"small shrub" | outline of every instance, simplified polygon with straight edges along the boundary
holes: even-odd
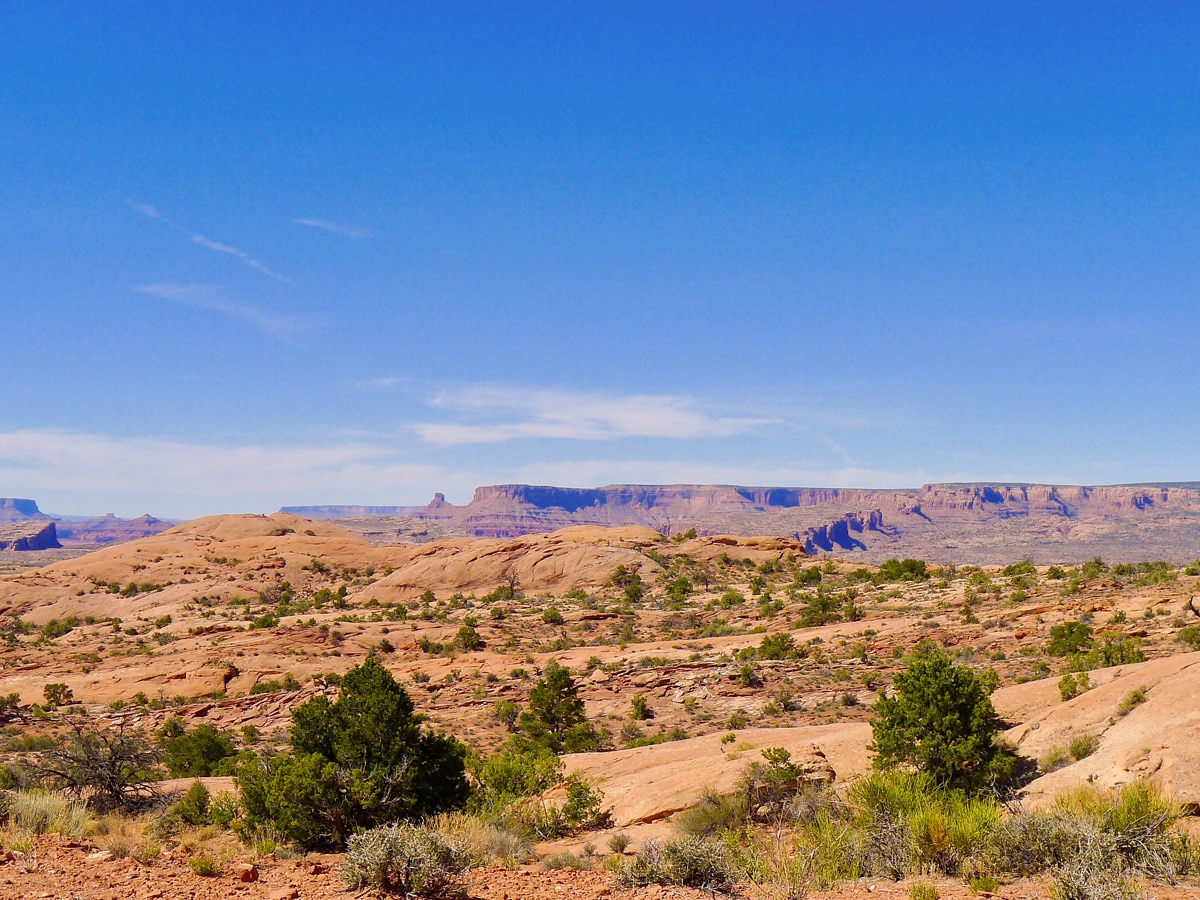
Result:
[[[875,716],[871,722],[876,768],[911,765],[932,775],[937,782],[949,786],[971,788],[996,780],[1002,781],[1012,770],[1012,758],[995,741],[999,721],[989,697],[996,684],[995,672],[977,672],[966,666],[954,664],[944,651],[929,642],[920,642],[907,662],[905,670],[896,674],[892,694],[882,694],[874,706]]]
[[[1139,686],[1124,697],[1118,704],[1118,713],[1123,716],[1126,715],[1139,705],[1147,701],[1147,688],[1144,686]]]
[[[1189,625],[1180,629],[1176,636],[1177,641],[1190,647],[1191,650],[1200,650],[1200,626],[1196,625]]]
[[[608,848],[614,853],[622,856],[631,844],[631,838],[626,833],[617,833],[610,836],[607,842]]]
[[[632,700],[631,705],[630,718],[635,720],[642,721],[654,718],[654,713],[649,707],[645,697],[641,695],[637,695]]]
[[[386,822],[413,819],[464,806],[469,793],[464,764],[466,749],[456,740],[433,731],[416,716],[411,698],[374,656],[344,674],[336,701],[320,695],[292,710],[291,752],[262,758],[244,753],[235,774],[249,828],[271,824],[292,840],[307,847],[339,846],[350,832]]]
[[[368,886],[383,890],[395,890],[405,895],[420,894],[438,894],[456,887],[472,861],[462,846],[427,827],[408,824],[389,824],[353,835],[348,839],[342,875],[345,881],[354,888]]]
[[[1064,674],[1058,683],[1060,694],[1064,702],[1070,700],[1093,687],[1087,672]]]
[[[462,625],[458,631],[453,642],[455,647],[465,652],[470,652],[479,649],[483,646],[483,641],[476,629],[470,625]]]
[[[561,810],[561,814],[567,825],[576,830],[587,830],[605,826],[610,818],[609,814],[602,810],[603,796],[590,781],[576,773],[568,777],[566,783],[567,799]]]
[[[785,632],[773,633],[763,638],[757,651],[758,658],[766,660],[782,660],[798,658],[798,654],[794,640],[791,635]]]
[[[587,870],[591,868],[590,863],[586,860],[571,852],[559,852],[542,859],[540,863],[540,868],[546,871],[566,869]]]
[[[1047,773],[1052,772],[1069,764],[1070,761],[1068,751],[1062,747],[1054,747],[1038,759],[1038,768],[1043,773]]]
[[[1086,649],[1092,646],[1092,628],[1083,622],[1075,621],[1069,621],[1052,627],[1050,633],[1051,639],[1047,647],[1047,653],[1052,656],[1063,657]]]
[[[673,820],[676,827],[687,836],[694,837],[710,837],[742,824],[749,818],[748,800],[745,794],[719,794],[709,791],[703,795],[700,803],[677,814]]]
[[[878,583],[884,583],[904,581],[916,581],[925,580],[930,578],[925,561],[911,558],[907,558],[902,560],[890,559],[881,564],[878,571],[872,580]]]
[[[928,882],[921,881],[913,884],[910,889],[909,894],[909,900],[939,900],[940,894],[936,886]]]
[[[616,878],[619,887],[634,887],[652,884],[673,884],[715,891],[725,890],[732,885],[734,879],[727,851],[721,844],[694,837],[685,837],[662,844],[648,840],[642,852],[631,861],[623,865]]]
[[[205,723],[189,732],[177,733],[163,740],[163,748],[168,769],[174,777],[204,777],[214,774],[215,767],[225,758],[234,756],[237,752],[231,735],[226,731],[217,729],[214,725]]]
[[[202,855],[190,859],[188,863],[190,869],[194,874],[205,877],[214,877],[220,874],[220,865],[210,857]]]
[[[224,828],[231,827],[240,810],[238,798],[231,792],[222,792],[211,798],[208,810],[208,823]]]
[[[759,687],[763,684],[755,666],[752,662],[746,662],[739,667],[738,676],[738,680],[741,685],[745,687]]]
[[[208,824],[208,817],[211,797],[209,792],[202,782],[196,779],[176,806],[174,811],[183,821],[196,826]]]
[[[64,683],[49,683],[43,686],[43,693],[45,701],[47,707],[54,708],[72,703],[74,699],[72,689]]]
[[[1098,749],[1100,743],[1100,739],[1098,735],[1085,734],[1076,737],[1072,739],[1069,745],[1069,751],[1072,758],[1077,761],[1081,760],[1090,756]]]

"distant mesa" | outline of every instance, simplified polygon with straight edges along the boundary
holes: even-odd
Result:
[[[315,505],[313,506],[283,506],[280,511],[284,513],[310,519],[326,519],[349,518],[368,516],[410,516],[427,507],[416,506],[376,506],[354,505]],[[441,497],[444,504],[444,495],[439,494],[435,497]]]
[[[695,529],[699,534],[774,535],[800,540],[808,553],[856,554],[869,561],[909,555],[942,562],[1005,563],[1027,558],[1053,563],[1099,555],[1117,560],[1167,559],[1186,563],[1200,556],[1200,483],[1092,486],[995,483],[934,483],[915,488],[889,490],[715,485],[612,485],[594,488],[567,488],[541,485],[509,484],[478,487],[467,505],[449,504],[440,493],[426,506],[287,506],[282,511],[309,518],[336,519],[376,543],[429,541],[449,537],[511,538],[581,525],[642,526],[671,537]]]
[[[46,519],[51,518],[40,512],[35,500],[14,498],[0,498],[0,522],[12,522],[30,519]]]
[[[79,521],[62,520],[58,522],[60,538],[71,544],[93,544],[98,545],[123,542],[160,533],[174,527],[175,523],[146,514],[134,519],[121,519],[111,515]]]
[[[62,548],[64,541],[69,545],[98,545],[123,542],[159,533],[173,527],[175,523],[157,518],[147,514],[134,519],[121,519],[112,514],[91,518],[44,514],[33,499],[0,498],[0,528],[6,525],[19,526],[24,529],[33,528],[39,535],[29,538],[23,530],[14,538],[0,537],[0,550],[40,550]],[[50,527],[48,535],[40,533],[48,523]]]

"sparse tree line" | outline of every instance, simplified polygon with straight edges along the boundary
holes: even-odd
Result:
[[[232,735],[206,724],[189,730],[174,718],[152,738],[125,728],[102,729],[78,718],[17,777],[27,784],[55,788],[98,809],[136,809],[152,801],[159,770],[186,777],[229,772],[239,787],[239,801],[210,797],[198,781],[167,815],[168,821],[231,826],[251,844],[269,831],[304,849],[346,849],[346,880],[406,892],[444,890],[471,866],[491,857],[514,863],[530,858],[530,842],[607,824],[601,793],[580,777],[563,780],[560,753],[594,747],[596,737],[568,669],[551,662],[533,688],[527,708],[509,710],[510,739],[486,759],[423,721],[405,690],[374,656],[333,682],[337,697],[320,695],[293,710],[289,747],[282,751],[252,749],[256,734],[244,733],[240,751]],[[1023,776],[1014,754],[997,740],[998,722],[989,698],[995,677],[958,665],[928,641],[915,648],[891,691],[880,696],[872,722],[876,772],[841,791],[807,781],[783,749],[765,750],[732,795],[711,796],[676,820],[682,836],[663,844],[649,843],[633,858],[625,857],[626,839],[605,863],[623,886],[661,881],[720,890],[746,878],[787,893],[867,875],[890,877],[935,873],[962,877],[978,889],[992,889],[1006,875],[1047,873],[1063,898],[1133,897],[1138,876],[1174,880],[1197,870],[1197,849],[1171,827],[1182,811],[1145,783],[1112,795],[1089,787],[1066,795],[1047,812],[1023,812],[1008,805]],[[589,865],[568,855],[550,860],[553,865]],[[644,701],[633,705],[631,716],[653,715]],[[564,784],[560,801],[546,801],[546,791]],[[1080,631],[1066,628],[1072,647],[1081,643]],[[1098,893],[1100,884],[1117,885],[1118,893]]]

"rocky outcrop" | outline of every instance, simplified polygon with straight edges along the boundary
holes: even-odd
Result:
[[[0,550],[25,551],[56,549],[61,547],[57,536],[55,522],[35,521],[13,523],[0,525]]]
[[[858,513],[850,513],[827,524],[807,529],[804,533],[795,535],[804,542],[805,552],[809,554],[821,552],[864,550],[868,547],[859,536],[864,530],[881,531],[883,526],[883,518],[881,510],[872,510],[865,517]]]

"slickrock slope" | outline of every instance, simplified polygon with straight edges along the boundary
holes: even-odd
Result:
[[[1089,673],[1095,687],[1066,702],[1062,701],[1054,679],[1000,689],[993,699],[1000,715],[1022,722],[1009,730],[1007,737],[1026,755],[1037,760],[1056,748],[1066,748],[1074,738],[1086,735],[1099,738],[1098,748],[1089,756],[1036,779],[1024,792],[1035,803],[1047,802],[1070,785],[1093,781],[1103,786],[1117,786],[1145,778],[1161,785],[1195,812],[1200,810],[1200,653],[1191,653]],[[1146,698],[1125,713],[1121,702],[1140,689]]]
[[[617,828],[656,822],[696,805],[708,791],[732,792],[749,762],[762,761],[761,749],[782,747],[790,752],[792,761],[805,766],[805,777],[814,781],[833,782],[835,778],[843,781],[866,772],[871,762],[865,748],[870,740],[870,726],[864,723],[788,728],[759,728],[740,731],[734,744],[722,743],[723,735],[715,734],[653,746],[605,753],[571,754],[566,759],[568,773],[577,772],[598,781]]]
[[[486,593],[505,582],[506,576],[514,577],[519,588],[529,593],[549,592],[560,595],[576,587],[602,585],[620,564],[639,571],[645,580],[663,574],[662,567],[644,554],[662,544],[662,535],[650,529],[638,527],[606,528],[595,526],[578,526],[546,534],[532,534],[510,539],[445,540],[415,547],[398,548],[391,554],[395,571],[367,588],[363,599],[409,599],[420,596],[433,583],[448,591]],[[804,556],[803,545],[793,540],[718,535],[689,542],[684,551],[691,550],[696,558],[712,558],[731,551],[756,562],[790,552]]]

